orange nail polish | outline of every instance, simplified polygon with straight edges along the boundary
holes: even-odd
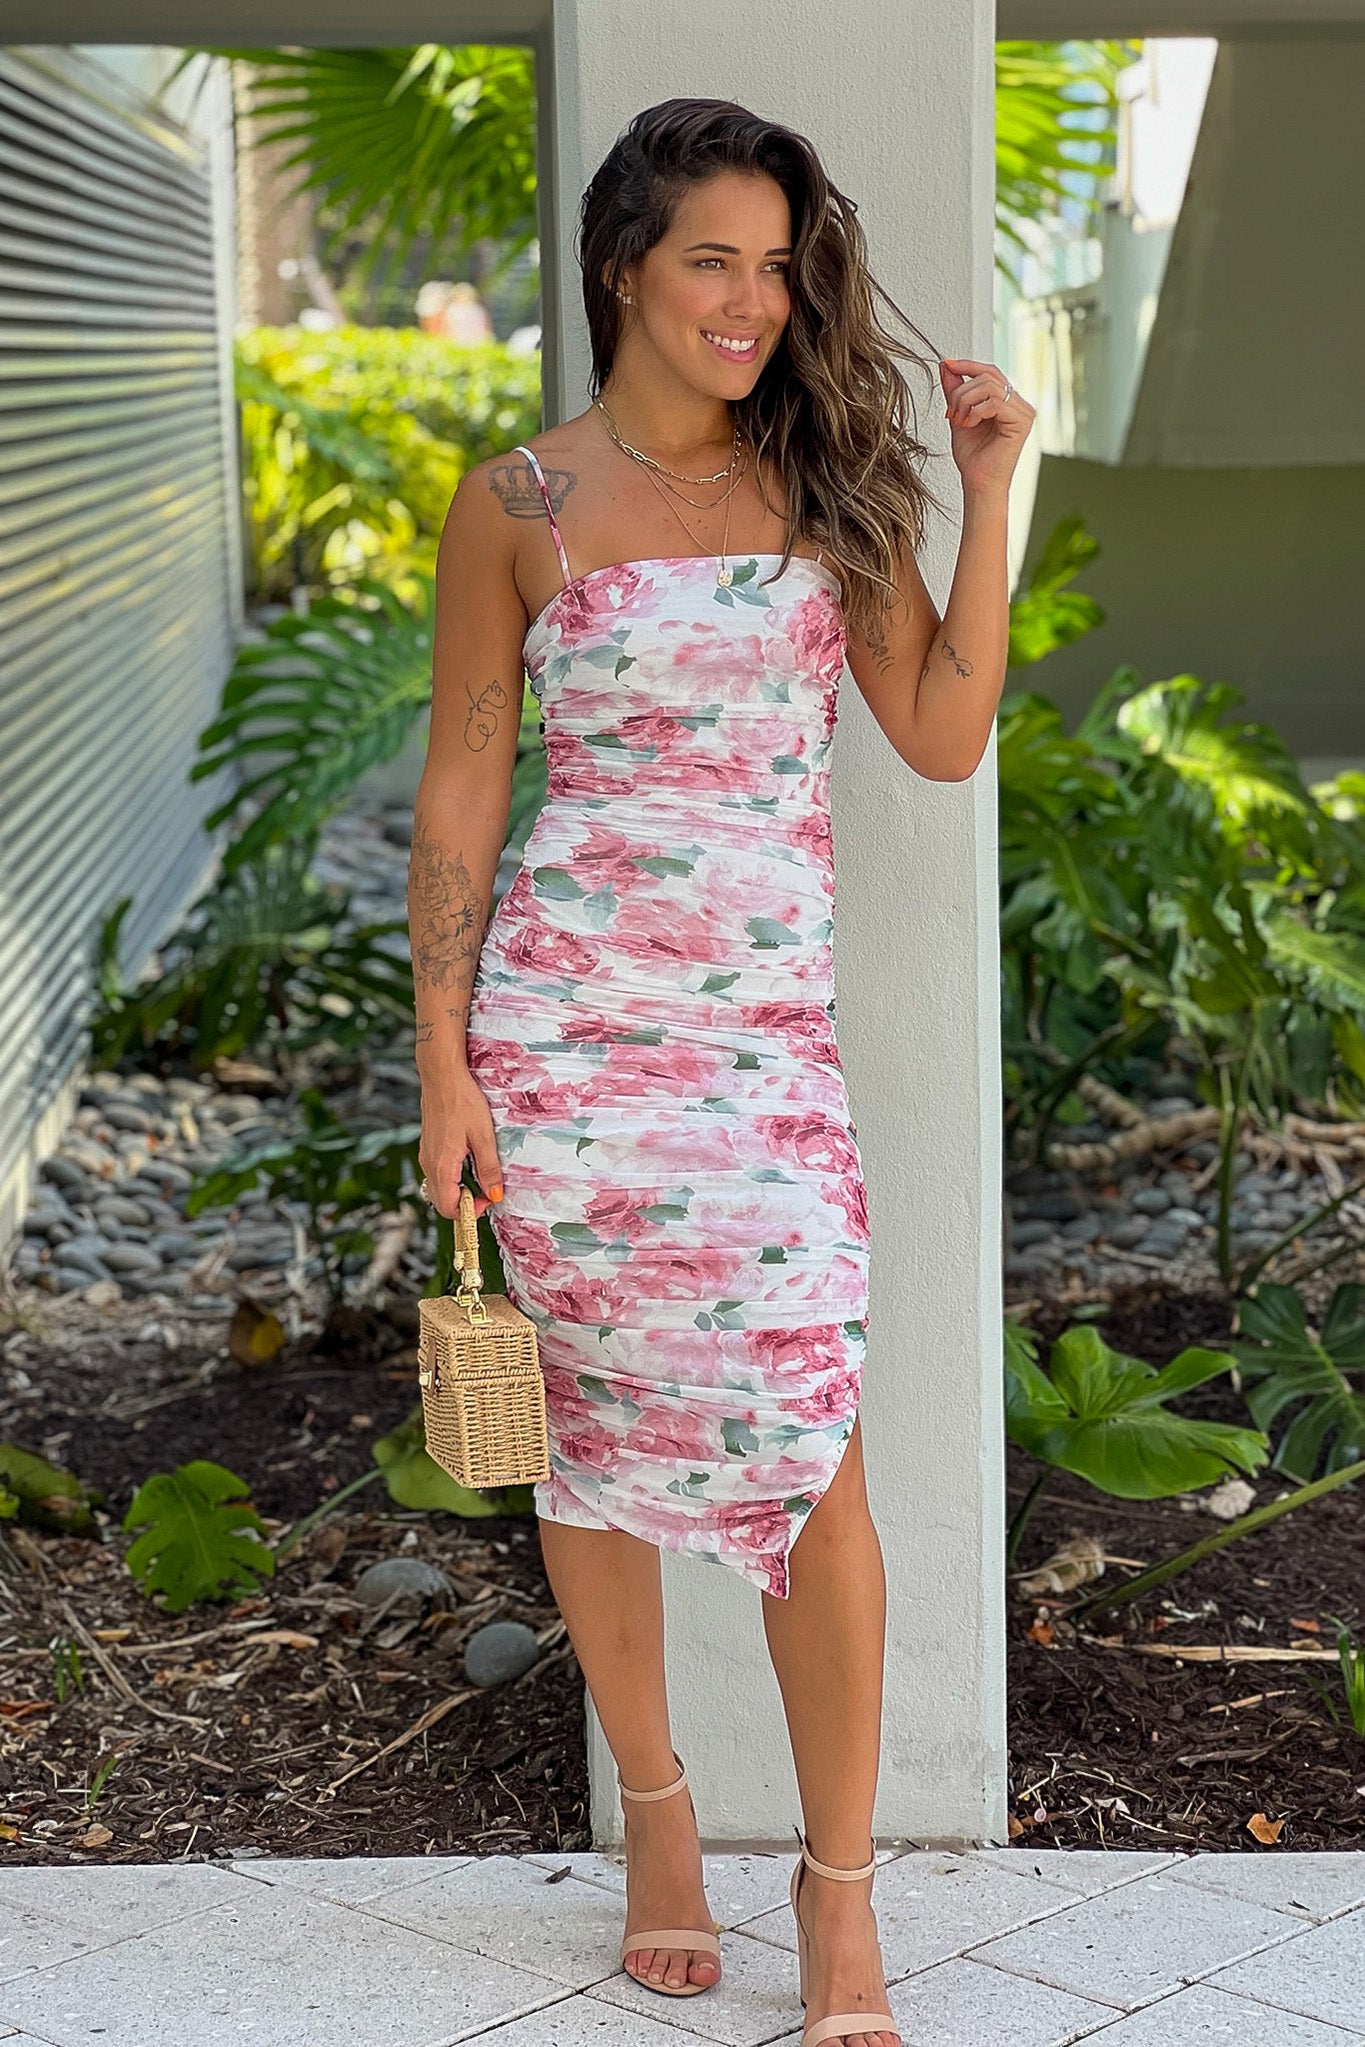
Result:
[[[503,1196],[503,1189],[500,1184],[494,1186],[489,1190],[490,1198],[493,1202],[498,1202],[502,1200]]]

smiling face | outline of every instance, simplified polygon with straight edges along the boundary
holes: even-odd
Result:
[[[733,401],[748,394],[775,350],[790,313],[791,212],[784,191],[769,174],[726,171],[686,188],[667,233],[623,281],[636,304],[624,307],[623,346],[642,341],[679,377],[703,393]]]

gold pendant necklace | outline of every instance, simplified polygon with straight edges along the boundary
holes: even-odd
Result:
[[[716,581],[719,587],[728,587],[733,583],[734,570],[726,558],[728,550],[728,537],[730,526],[730,500],[732,493],[727,493],[725,528]],[[698,539],[674,505],[669,506],[694,542]],[[667,503],[669,499],[659,479],[651,475],[650,480],[656,484]]]

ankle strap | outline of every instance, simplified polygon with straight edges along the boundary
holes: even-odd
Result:
[[[622,1798],[640,1802],[644,1802],[661,1799],[672,1795],[681,1790],[687,1783],[686,1768],[674,1750],[674,1760],[678,1763],[680,1775],[673,1782],[659,1789],[640,1791],[628,1789],[621,1780],[619,1770],[617,1774],[618,1790]]]
[[[864,1865],[854,1868],[840,1867],[827,1864],[816,1858],[809,1849],[806,1837],[798,1831],[798,1837],[801,1842],[801,1855],[804,1862],[817,1873],[832,1879],[850,1881],[866,1878],[874,1873],[877,1859],[875,1848],[872,1856]]]

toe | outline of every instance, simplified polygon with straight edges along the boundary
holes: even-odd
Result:
[[[699,1983],[714,1983],[719,1973],[719,1965],[716,1959],[708,1953],[693,1954],[689,1972],[690,1980]]]
[[[669,1953],[667,1966],[663,1980],[671,1987],[682,1987],[687,1983],[689,1970],[689,1953],[685,1950],[674,1950]]]

